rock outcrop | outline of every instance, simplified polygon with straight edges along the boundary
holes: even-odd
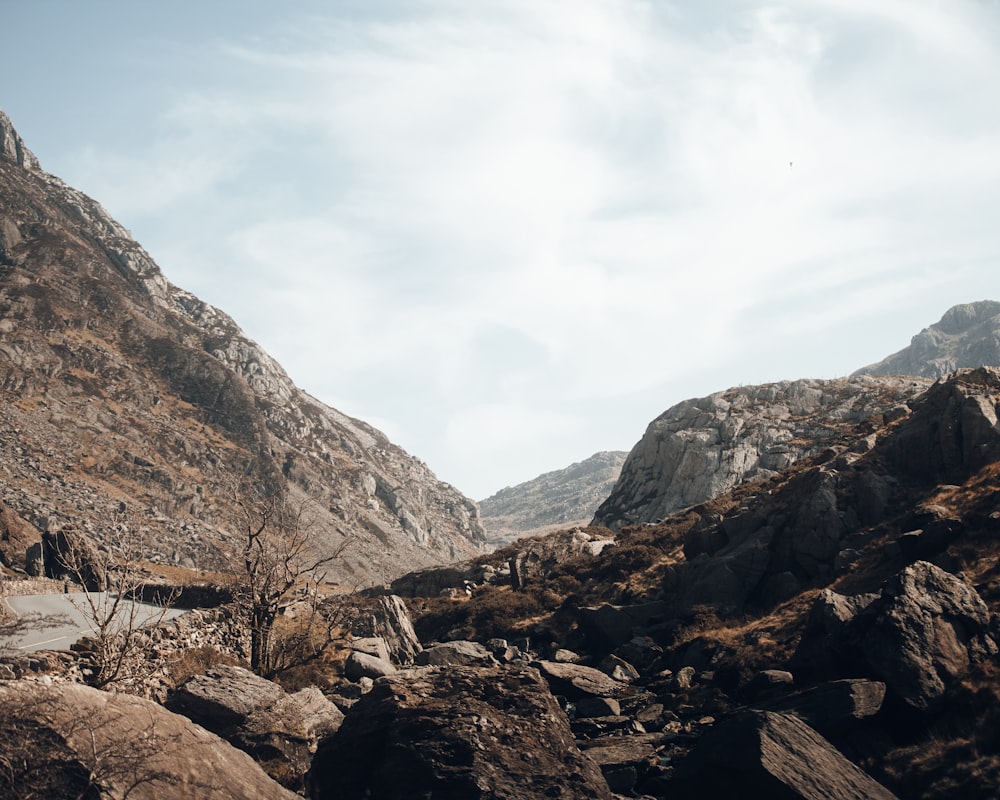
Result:
[[[627,453],[619,451],[598,452],[589,458],[565,468],[546,473],[526,482],[506,488],[479,502],[481,518],[491,544],[501,546],[522,537],[535,535],[560,526],[586,525],[593,517],[600,504],[607,498],[618,479]]]
[[[959,369],[983,366],[1000,366],[1000,301],[981,301],[954,306],[945,313],[939,322],[929,326],[913,337],[909,346],[877,363],[861,368],[854,375],[908,375],[935,378],[943,377]]]
[[[148,700],[122,694],[113,694],[74,684],[47,685],[29,680],[0,684],[0,773],[0,795],[7,798],[52,797],[84,797],[94,800],[132,798],[139,800],[169,800],[196,797],[208,800],[293,800],[297,796],[271,780],[252,758],[202,728]]]
[[[409,569],[468,557],[486,548],[476,505],[366,423],[329,408],[296,387],[281,367],[225,314],[169,283],[151,257],[93,200],[41,170],[5,117],[0,115],[0,476],[6,485],[4,503],[21,518],[41,529],[43,520],[70,524],[99,542],[110,514],[123,501],[147,530],[151,557],[164,563],[215,568],[225,562],[234,484],[250,465],[267,481],[287,481],[293,500],[308,498],[324,553],[351,541],[337,565],[343,583],[382,582]]]
[[[526,800],[591,798],[610,800],[610,791],[597,766],[577,749],[567,719],[537,671],[521,667],[486,668],[450,667],[408,671],[382,679],[350,709],[340,730],[319,746],[309,778],[312,798],[347,800],[390,800],[421,797],[462,800]]]
[[[628,524],[654,522],[678,510],[712,498],[745,481],[769,478],[806,456],[818,453],[859,423],[874,418],[880,425],[886,417],[907,414],[906,404],[930,384],[920,379],[861,377],[831,380],[802,380],[735,388],[676,404],[651,423],[639,443],[631,450],[614,489],[595,514],[593,523],[616,529]]]

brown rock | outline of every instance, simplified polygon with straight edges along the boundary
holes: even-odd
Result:
[[[308,780],[314,800],[369,798],[375,800],[428,797],[444,800],[529,800],[547,798],[611,798],[598,767],[578,751],[565,716],[537,671],[526,667],[448,667],[405,671],[379,680],[372,691],[351,708],[340,730],[319,746]]]
[[[583,696],[612,697],[621,693],[625,685],[596,669],[577,664],[540,661],[533,663],[548,681],[554,692],[572,700]]]
[[[293,800],[296,796],[270,779],[250,757],[204,729],[150,701],[128,695],[107,693],[77,684],[45,685],[33,682],[16,682],[0,686],[0,760],[11,769],[0,770],[0,796],[7,798],[50,797],[83,797],[91,799],[180,800],[195,797],[207,800]]]

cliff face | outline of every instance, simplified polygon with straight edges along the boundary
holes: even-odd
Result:
[[[934,378],[943,377],[959,369],[983,366],[1000,366],[1000,302],[982,301],[954,306],[945,313],[940,321],[926,328],[913,337],[909,346],[877,363],[858,370],[854,375],[910,375]]]
[[[807,455],[819,452],[850,428],[872,417],[880,423],[886,415],[905,413],[904,405],[928,386],[926,380],[861,376],[849,379],[792,381],[734,388],[702,398],[688,400],[671,407],[649,425],[642,439],[629,454],[614,490],[596,512],[593,523],[619,529],[622,525],[657,521],[680,509],[708,500],[744,481],[771,477]]]
[[[616,482],[627,454],[619,451],[597,453],[589,458],[563,469],[546,473],[532,480],[504,489],[479,503],[482,519],[491,543],[506,544],[522,536],[538,533],[551,526],[563,526],[588,523],[599,505],[606,498]]]
[[[0,415],[0,475],[7,507],[41,529],[55,519],[72,523],[99,540],[110,508],[124,502],[151,527],[154,559],[193,566],[216,566],[221,559],[229,526],[231,485],[249,468],[287,478],[292,496],[308,501],[316,528],[329,548],[348,537],[352,542],[341,564],[343,580],[353,582],[387,578],[414,567],[467,557],[483,549],[485,538],[475,505],[368,424],[339,413],[299,390],[278,363],[242,332],[231,318],[168,282],[150,256],[94,201],[44,172],[0,111]]]

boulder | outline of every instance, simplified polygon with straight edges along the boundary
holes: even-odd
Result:
[[[125,694],[112,694],[76,684],[46,684],[24,681],[0,685],[0,764],[0,796],[7,798],[56,797],[83,797],[93,800],[128,798],[138,800],[179,800],[194,797],[210,800],[293,800],[296,796],[270,779],[253,759],[208,731],[150,701]]]
[[[434,797],[443,800],[526,800],[592,798],[611,800],[608,787],[596,765],[579,752],[564,714],[536,669],[518,666],[502,667],[451,667],[403,671],[383,679],[349,711],[340,731],[320,744],[308,779],[313,799],[361,800],[396,800],[400,798]]]
[[[344,667],[346,677],[355,681],[364,677],[374,679],[394,673],[396,669],[390,662],[369,654],[355,651],[349,654]]]
[[[314,751],[316,743],[337,731],[345,718],[343,712],[323,694],[321,690],[316,687],[308,687],[288,696],[302,715],[303,723],[311,744],[310,749]]]
[[[315,746],[305,722],[305,711],[301,704],[289,697],[280,686],[240,667],[230,666],[216,666],[201,675],[195,675],[168,695],[164,706],[217,734],[263,763],[270,774],[280,775],[286,785],[298,787],[309,765],[310,750]]]
[[[435,645],[424,650],[417,658],[417,663],[423,666],[485,666],[496,665],[496,660],[490,651],[477,642],[458,640]]]
[[[732,717],[704,734],[688,757],[679,764],[668,796],[673,800],[701,800],[718,797],[751,798],[781,798],[787,800],[894,800],[895,796],[858,767],[849,761],[823,737],[794,715],[763,711],[746,711]]]
[[[884,682],[891,691],[916,711],[936,709],[948,687],[964,675],[971,662],[995,657],[998,646],[990,634],[991,617],[987,606],[974,589],[959,578],[927,562],[915,562],[885,582],[877,596],[867,595],[852,599],[827,590],[818,598],[794,661],[820,675],[834,673],[865,676]]]
[[[623,691],[625,685],[597,669],[577,664],[548,661],[538,661],[532,665],[537,667],[549,683],[553,692],[572,700],[588,696],[603,697],[615,697]]]

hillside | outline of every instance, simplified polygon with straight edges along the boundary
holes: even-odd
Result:
[[[123,504],[150,529],[151,560],[191,567],[218,567],[226,560],[227,532],[231,524],[233,486],[249,471],[265,480],[286,481],[293,497],[306,504],[323,549],[331,549],[347,538],[351,543],[340,562],[338,579],[347,584],[381,582],[412,567],[467,557],[484,548],[485,538],[475,505],[371,426],[334,410],[299,390],[278,363],[242,332],[229,316],[170,283],[143,248],[94,201],[45,172],[0,111],[0,479],[7,511],[35,530],[71,525],[100,541],[111,509]]]
[[[913,337],[909,346],[877,363],[856,371],[854,375],[910,375],[934,379],[948,375],[958,369],[1000,365],[1000,302],[981,301],[954,306],[943,315],[940,321],[929,326]]]
[[[534,535],[554,526],[566,527],[575,524],[588,524],[600,504],[608,495],[617,480],[627,454],[619,451],[597,453],[586,459],[563,469],[549,472],[515,486],[505,488],[479,503],[483,525],[492,544],[503,545],[523,536]]]

